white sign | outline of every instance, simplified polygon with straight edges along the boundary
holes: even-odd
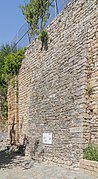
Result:
[[[46,144],[52,144],[52,133],[43,133],[43,143]]]

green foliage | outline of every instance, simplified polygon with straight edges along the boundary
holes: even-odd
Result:
[[[4,90],[6,85],[6,84],[3,78],[2,77],[2,76],[4,72],[4,68],[5,58],[10,54],[16,52],[16,48],[15,48],[13,43],[13,45],[5,44],[7,45],[2,45],[0,49],[0,92]],[[4,88],[3,90],[1,89]]]
[[[0,95],[2,103],[1,104],[1,109],[0,118],[3,119],[7,119],[7,95],[8,81],[16,75],[18,74],[19,69],[21,65],[22,59],[24,58],[24,54],[25,50],[26,49],[20,50],[16,52],[16,49],[14,44],[10,46],[11,45],[5,44],[7,45],[3,45],[0,50]]]
[[[38,34],[39,34],[40,31],[44,28],[45,28],[45,26],[49,17],[50,13],[49,15],[49,11],[50,1],[48,0],[30,0],[30,2],[23,6],[21,6],[22,11],[24,16],[25,16],[26,21],[27,21],[31,28],[31,32],[33,35]]]
[[[5,44],[7,45],[2,45],[0,49],[0,95],[3,96],[3,99],[7,98],[6,97],[7,87],[6,83],[2,77],[2,76],[4,72],[4,67],[5,59],[13,50],[13,45]],[[15,47],[14,50],[15,52]]]
[[[44,46],[47,51],[47,44],[48,38],[48,34],[46,30],[47,29],[43,29],[40,33],[38,37],[38,38],[42,43],[42,48],[41,48],[42,50]]]
[[[90,145],[85,149],[84,150],[84,158],[88,160],[91,160],[98,161],[98,145]]]
[[[4,67],[5,59],[13,50],[12,51],[12,46],[11,46],[8,44],[4,45],[2,45],[0,49],[0,91],[1,105],[1,109],[0,118],[2,119],[6,119],[7,117],[7,85],[3,78],[2,77],[2,76],[4,72]]]
[[[56,6],[57,10],[58,9],[57,2],[57,0],[30,0],[29,3],[28,3],[23,6],[21,6],[21,8],[23,15],[24,15],[27,22],[30,26],[31,30],[31,34],[36,37],[36,35],[39,35],[39,40],[43,41],[42,42],[42,48],[40,49],[43,49],[43,45],[47,51],[48,34],[45,29],[47,21],[48,21],[50,14],[49,7],[52,6],[53,8],[52,3],[55,2]]]
[[[40,40],[43,42],[47,41],[48,39],[48,34],[46,30],[47,29],[43,29],[39,35],[38,38]]]
[[[19,50],[18,52],[14,53],[11,54],[6,57],[5,59],[3,71],[2,77],[5,82],[8,83],[8,82],[12,77],[17,75],[19,70],[21,66],[22,61],[24,57],[24,55],[25,49],[21,49],[23,50]]]

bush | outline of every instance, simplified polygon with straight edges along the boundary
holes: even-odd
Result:
[[[22,62],[22,61],[24,58],[24,54],[26,49],[22,49],[20,50],[15,53],[13,53],[9,55],[5,58],[4,66],[2,76],[3,80],[7,83],[9,83],[7,82],[13,78],[13,77],[17,75],[21,66]]]
[[[90,145],[85,149],[84,150],[84,159],[96,161],[98,161],[98,145]]]
[[[0,48],[0,90],[1,104],[0,119],[7,119],[8,112],[7,95],[8,84],[10,80],[12,81],[13,79],[18,73],[22,63],[23,58],[24,60],[24,55],[26,48],[20,50],[16,52],[15,50],[13,51],[9,45],[5,45],[7,46],[3,46],[1,50]]]

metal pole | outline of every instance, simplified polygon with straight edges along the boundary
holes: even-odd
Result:
[[[57,0],[55,0],[55,18],[57,16],[59,12],[58,7],[58,5]]]

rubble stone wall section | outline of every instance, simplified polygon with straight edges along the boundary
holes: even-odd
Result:
[[[18,87],[17,76],[15,79],[11,80],[10,85],[9,83],[8,94],[8,135],[9,143],[12,144],[19,144],[19,125],[18,110]]]
[[[97,179],[98,175],[98,162],[97,161],[93,161],[82,159],[80,162],[80,168],[82,169],[83,173],[88,173],[91,177],[95,177]]]
[[[90,143],[97,143],[98,145],[98,17],[98,1],[92,1],[92,5],[90,5],[88,23],[88,30],[87,45],[87,65],[86,69],[87,79],[87,85],[85,99],[86,97],[86,103],[85,107],[86,111],[84,118],[84,123],[83,121],[84,129],[84,143],[88,145],[88,141]]]
[[[2,120],[2,96],[0,94],[0,120]]]
[[[1,111],[1,106],[2,100],[2,96],[0,94],[0,113]]]

